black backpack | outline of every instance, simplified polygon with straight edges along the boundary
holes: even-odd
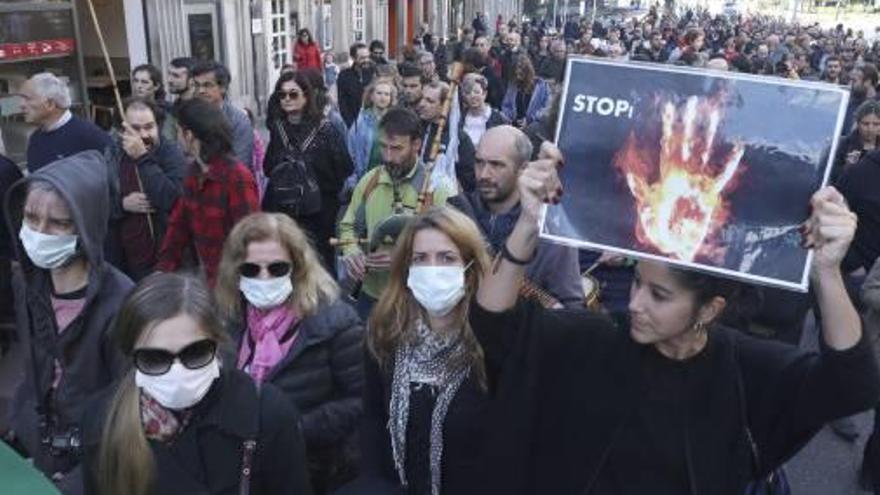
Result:
[[[312,215],[320,212],[322,205],[321,193],[313,169],[304,159],[307,150],[318,133],[324,126],[326,121],[322,120],[306,138],[298,149],[292,146],[285,130],[280,121],[276,122],[279,135],[283,142],[285,151],[281,161],[270,171],[267,195],[271,197],[273,205],[280,211],[294,217]]]

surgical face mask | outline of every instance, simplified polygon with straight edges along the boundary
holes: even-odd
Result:
[[[78,235],[50,235],[37,232],[23,223],[20,232],[19,237],[30,260],[37,266],[44,269],[55,269],[63,266],[76,254]]]
[[[174,410],[182,410],[193,406],[203,399],[213,383],[220,376],[219,363],[216,357],[208,365],[192,370],[185,367],[176,359],[170,368],[165,374],[153,376],[144,374],[136,369],[135,379],[136,385],[166,408]]]
[[[288,300],[293,290],[292,282],[290,276],[284,276],[267,279],[261,279],[244,277],[240,277],[239,288],[249,303],[259,309],[265,309],[274,307],[282,304]]]
[[[467,267],[457,266],[412,266],[409,271],[407,285],[418,302],[431,316],[439,317],[447,315],[458,304],[465,294],[464,284],[465,280],[464,273]]]

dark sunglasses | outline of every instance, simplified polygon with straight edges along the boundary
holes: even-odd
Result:
[[[277,93],[280,99],[287,99],[294,100],[299,99],[302,94],[300,91],[294,90],[284,92],[286,91],[278,91]]]
[[[134,351],[134,365],[138,370],[146,375],[155,376],[167,373],[175,359],[179,359],[182,365],[188,369],[193,370],[207,366],[214,358],[217,348],[217,343],[211,340],[205,339],[190,344],[175,354],[163,349],[143,348]]]
[[[282,261],[272,262],[265,266],[270,276],[274,278],[286,276],[291,272],[291,263]],[[262,272],[262,266],[256,263],[244,262],[239,267],[239,274],[244,277],[249,278],[256,278]]]

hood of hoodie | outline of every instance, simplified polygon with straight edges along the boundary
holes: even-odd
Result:
[[[18,236],[22,223],[24,206],[30,183],[41,180],[51,185],[66,202],[76,227],[80,252],[84,253],[93,271],[103,265],[103,244],[107,234],[110,204],[108,174],[105,158],[100,152],[92,150],[76,154],[51,163],[17,182],[10,188],[5,199],[5,217],[15,241],[16,254],[23,266],[32,270],[36,268],[30,261]]]

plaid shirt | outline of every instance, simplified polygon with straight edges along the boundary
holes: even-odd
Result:
[[[168,226],[158,257],[157,270],[171,273],[181,267],[183,255],[186,248],[193,247],[200,263],[204,269],[208,283],[213,286],[216,278],[224,242],[228,234],[239,219],[259,209],[257,186],[251,173],[240,161],[232,164],[221,158],[210,161],[207,173],[191,173],[184,181],[183,195],[176,202],[169,217]]]

